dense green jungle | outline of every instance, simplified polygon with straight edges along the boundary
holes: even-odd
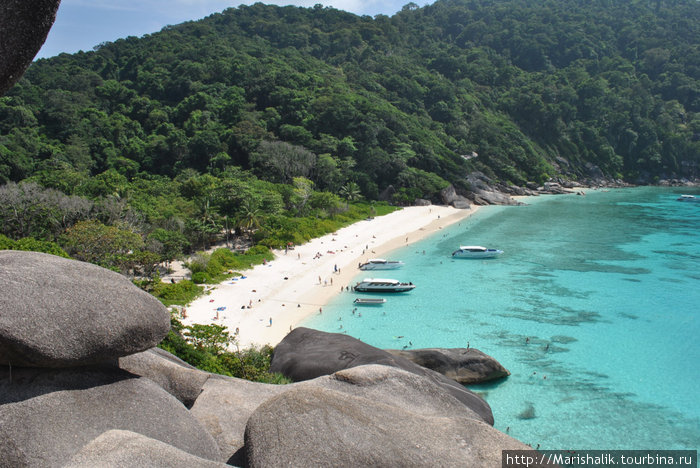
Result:
[[[700,5],[697,1],[593,0],[440,0],[424,8],[410,3],[393,16],[359,16],[326,7],[241,6],[139,38],[130,37],[98,45],[91,51],[37,60],[0,102],[0,248],[23,248],[63,254],[137,276],[154,275],[157,265],[228,240],[230,246],[281,247],[329,232],[363,217],[381,214],[420,198],[439,201],[439,191],[451,185],[462,195],[470,192],[466,175],[477,171],[503,185],[536,186],[550,180],[614,180],[638,183],[698,177],[700,157]],[[198,267],[203,282],[241,260],[219,260],[221,268]]]

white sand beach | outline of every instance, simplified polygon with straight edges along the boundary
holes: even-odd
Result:
[[[312,314],[318,314],[325,304],[344,289],[358,272],[358,264],[371,258],[384,257],[392,250],[415,242],[475,213],[478,207],[462,210],[446,206],[407,207],[384,216],[361,221],[288,251],[274,251],[275,258],[244,272],[245,277],[224,282],[212,288],[208,294],[201,297],[186,307],[186,317],[181,320],[185,324],[218,324],[226,326],[231,334],[238,330],[237,344],[242,348],[267,344],[274,346],[282,340],[290,330]]]

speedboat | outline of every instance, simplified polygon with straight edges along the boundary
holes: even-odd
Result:
[[[359,270],[391,270],[401,268],[405,263],[401,261],[391,261],[384,259],[378,258],[376,259],[370,259],[366,262],[359,265]]]
[[[385,303],[386,303],[386,299],[382,298],[356,298],[353,302],[358,305],[381,305]]]
[[[451,255],[455,258],[471,258],[476,259],[493,258],[503,253],[503,251],[501,250],[483,247],[484,246],[460,246],[460,248],[454,251]]]
[[[401,282],[394,279],[377,279],[369,278],[359,282],[355,285],[354,290],[360,292],[404,292],[409,291],[415,288],[415,284],[408,282],[410,283]]]
[[[697,196],[684,194],[677,198],[677,201],[692,202],[700,202],[700,198],[696,197]]]

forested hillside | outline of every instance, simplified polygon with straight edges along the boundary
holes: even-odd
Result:
[[[438,192],[450,184],[467,192],[466,174],[477,170],[505,184],[540,184],[554,177],[577,179],[599,176],[649,184],[660,178],[697,177],[700,160],[700,3],[694,0],[655,1],[635,0],[441,0],[422,9],[411,3],[394,16],[361,17],[330,8],[243,6],[140,38],[132,37],[101,45],[93,51],[35,61],[22,80],[0,100],[0,184],[0,196],[6,200],[55,200],[42,208],[58,220],[34,231],[4,208],[1,214],[6,236],[56,240],[77,222],[90,220],[147,235],[157,229],[180,234],[185,249],[204,245],[230,221],[241,229],[264,228],[259,236],[277,236],[273,244],[287,241],[300,227],[286,225],[291,218],[328,219],[346,209],[342,200],[377,200],[385,189],[393,186],[392,204],[410,203],[417,198],[437,199]]]

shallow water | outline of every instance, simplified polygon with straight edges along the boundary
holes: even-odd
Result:
[[[690,189],[637,188],[587,192],[587,196],[563,195],[532,198],[522,207],[485,207],[469,219],[430,238],[391,253],[388,257],[406,262],[403,269],[382,274],[418,285],[411,293],[388,295],[384,306],[359,307],[353,315],[355,293],[343,294],[303,325],[322,330],[347,333],[380,348],[475,347],[493,356],[513,373],[499,382],[469,387],[482,394],[492,407],[498,428],[525,442],[546,449],[697,449],[700,445],[700,291],[700,204],[676,202],[679,193],[699,193]],[[488,260],[451,259],[451,251],[464,244],[501,248],[505,252],[500,258]],[[355,280],[368,276],[361,272]]]

